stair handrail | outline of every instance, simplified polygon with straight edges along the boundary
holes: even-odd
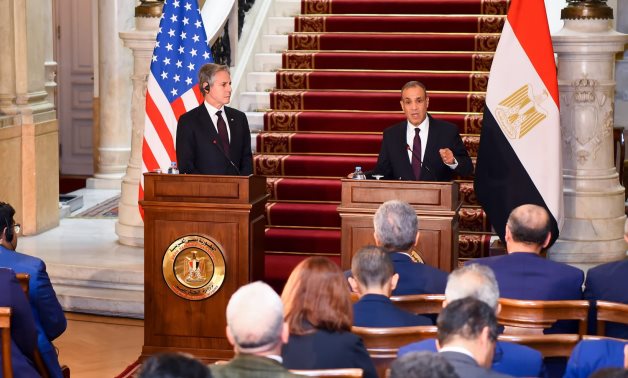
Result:
[[[230,37],[231,66],[235,66],[237,62],[238,36],[238,0],[206,0],[201,10],[201,14],[203,21],[206,34],[209,42],[209,46],[213,46],[217,39],[221,36],[226,23],[229,22],[228,32]]]

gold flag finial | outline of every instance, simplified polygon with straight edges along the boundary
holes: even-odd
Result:
[[[613,9],[606,4],[606,0],[567,0],[568,6],[561,10],[561,19],[565,20],[568,19],[613,19]]]
[[[135,8],[135,17],[161,17],[163,8],[164,2],[163,0],[140,0],[141,4]]]

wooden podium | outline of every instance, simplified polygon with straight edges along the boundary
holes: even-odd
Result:
[[[174,175],[147,173],[144,177],[144,199],[141,203],[144,210],[145,240],[144,252],[145,280],[145,302],[144,343],[141,360],[157,352],[182,351],[190,353],[206,361],[225,360],[233,357],[233,350],[225,336],[226,322],[225,310],[230,297],[240,286],[262,278],[264,273],[264,250],[265,204],[268,197],[264,177],[188,175]],[[198,292],[207,294],[211,290],[215,291],[210,297],[198,299]]]
[[[341,263],[343,269],[350,269],[352,256],[363,246],[374,243],[373,232],[373,217],[377,209],[383,202],[395,199],[409,203],[416,210],[419,221],[420,236],[418,250],[425,263],[448,272],[457,267],[458,251],[458,210],[460,206],[458,186],[458,182],[418,182],[414,181],[362,180],[343,179],[341,203],[338,209],[342,222]]]

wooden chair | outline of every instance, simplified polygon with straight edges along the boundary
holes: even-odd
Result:
[[[605,335],[605,326],[607,321],[628,324],[628,304],[617,303],[613,302],[605,301],[597,301],[596,305],[597,313],[597,334],[601,336]]]
[[[380,328],[358,327],[353,326],[352,332],[361,337],[374,364],[377,370],[379,377],[385,377],[385,373],[392,361],[397,358],[397,353],[399,348],[408,344],[430,338],[435,338],[437,333],[437,326],[418,326],[402,327]]]
[[[0,307],[0,323],[2,351],[2,356],[3,360],[2,367],[3,377],[8,378],[13,378],[13,373],[11,357],[11,336],[10,329],[11,307]]]
[[[542,334],[540,335],[500,335],[498,338],[499,341],[511,342],[527,346],[537,350],[545,357],[569,357],[572,351],[580,339],[580,335],[576,334]]]
[[[390,299],[395,305],[407,311],[417,314],[439,314],[443,307],[443,302],[445,299],[445,294],[421,294],[415,295],[392,296]]]
[[[26,273],[16,273],[17,280],[28,298],[29,294],[28,292],[29,290],[29,284],[30,274]]]
[[[300,370],[289,370],[293,373],[299,375],[311,377],[325,377],[348,378],[359,378],[363,377],[363,370],[359,368],[341,368],[339,369],[322,369]]]
[[[584,300],[545,301],[523,300],[500,298],[499,301],[501,309],[498,315],[498,322],[505,326],[504,334],[522,335],[529,334],[543,334],[543,330],[549,328],[558,320],[578,320],[578,335],[584,335],[587,331],[587,325],[589,302]]]

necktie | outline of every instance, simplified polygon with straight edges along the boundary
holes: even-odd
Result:
[[[421,155],[422,151],[421,146],[420,131],[419,127],[415,127],[415,134],[413,143],[412,158],[412,167],[416,181],[420,179],[421,169]]]
[[[224,152],[228,157],[229,155],[229,140],[227,128],[226,124],[224,120],[221,115],[222,111],[217,111],[216,114],[217,118],[217,122],[218,132],[220,139],[221,140]]]

